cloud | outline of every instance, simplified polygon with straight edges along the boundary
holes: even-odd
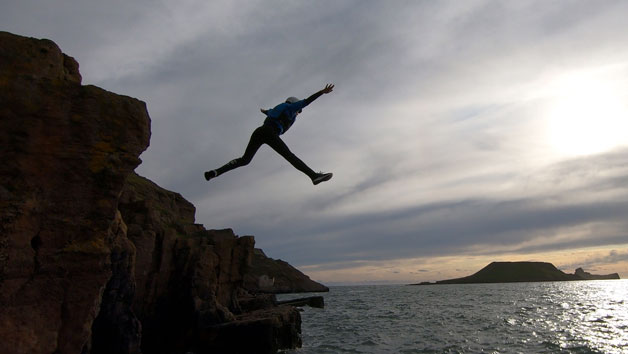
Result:
[[[152,140],[137,171],[164,187],[179,192],[197,206],[197,221],[211,228],[233,227],[238,234],[252,234],[269,255],[302,266],[345,267],[421,257],[522,253],[625,243],[628,179],[627,149],[586,157],[566,159],[552,151],[546,137],[549,82],[567,72],[610,65],[621,78],[628,63],[628,28],[624,17],[628,4],[622,1],[553,3],[542,1],[510,2],[483,1],[447,2],[404,2],[326,1],[309,3],[204,1],[188,0],[173,3],[61,0],[53,2],[0,0],[2,28],[20,34],[52,39],[80,62],[84,82],[146,101],[152,120]],[[337,89],[308,106],[291,131],[282,137],[294,152],[314,169],[335,172],[332,181],[316,186],[269,149],[262,147],[250,165],[207,183],[202,178],[203,171],[217,167],[242,154],[252,131],[264,120],[258,109],[271,107],[289,96],[306,97],[331,81]]]
[[[585,269],[593,269],[599,265],[603,265],[614,264],[622,262],[628,262],[628,251],[622,250],[618,250],[614,249],[604,254],[595,253],[583,258],[579,258],[576,262],[570,263],[563,265],[563,267],[568,268],[572,268],[581,267]]]
[[[623,179],[609,172],[617,169],[618,157],[627,155],[618,152],[587,159],[576,159],[570,163],[562,162],[544,169],[545,176],[537,176],[539,185],[526,185],[525,189],[533,190],[539,187],[543,193],[537,192],[530,198],[508,198],[510,193],[504,193],[505,199],[499,199],[500,195],[492,195],[492,199],[483,198],[433,203],[391,211],[374,210],[369,213],[361,212],[354,215],[342,215],[336,218],[325,216],[325,223],[317,223],[318,216],[313,211],[311,220],[299,219],[298,223],[282,220],[285,229],[290,231],[272,243],[271,249],[290,258],[296,264],[310,264],[316,262],[338,262],[344,260],[366,260],[404,258],[455,253],[468,254],[495,254],[501,252],[529,252],[625,243],[628,206],[625,198],[628,191],[614,181]],[[577,177],[578,185],[572,184],[574,177],[565,170],[576,171],[575,166],[580,166],[575,175],[588,175],[587,171],[598,171],[587,179]],[[606,197],[609,192],[615,197]]]

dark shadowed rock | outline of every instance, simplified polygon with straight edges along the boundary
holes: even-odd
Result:
[[[264,309],[243,314],[237,317],[235,321],[216,326],[206,331],[201,331],[199,345],[196,349],[198,353],[236,353],[240,354],[259,353],[274,353],[283,348],[294,348],[301,347],[302,343],[301,336],[301,320],[298,310],[291,306],[280,306],[269,309]]]
[[[100,311],[92,326],[92,339],[90,344],[91,354],[101,354],[116,353],[121,354],[140,353],[141,334],[142,330],[140,321],[132,310],[132,306],[135,293],[135,282],[134,278],[135,262],[135,247],[126,236],[126,227],[118,211],[113,228],[114,232],[120,235],[113,244],[111,250],[111,259],[112,275],[107,284],[102,297]]]
[[[286,262],[281,260],[277,260],[267,257],[261,249],[255,249],[253,256],[251,269],[245,276],[245,286],[250,292],[269,293],[291,293],[314,292],[328,292],[329,288],[312,280],[306,275]]]
[[[242,287],[245,275],[249,271],[254,247],[254,239],[250,236],[237,237],[232,230],[207,230],[201,225],[194,223],[195,208],[179,194],[164,189],[144,178],[131,173],[120,199],[120,210],[128,225],[128,237],[137,246],[136,272],[137,289],[133,309],[142,322],[142,350],[146,353],[184,353],[188,351],[203,353],[219,350],[224,353],[245,352],[243,348],[257,348],[255,353],[270,353],[283,348],[293,348],[300,344],[300,315],[294,308],[276,307],[272,298],[250,296]]]

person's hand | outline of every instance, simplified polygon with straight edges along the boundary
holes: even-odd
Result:
[[[332,84],[327,84],[323,90],[320,91],[324,94],[327,94],[332,92],[334,88],[334,85]]]

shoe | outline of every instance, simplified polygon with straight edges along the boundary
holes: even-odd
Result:
[[[212,171],[206,171],[204,174],[205,179],[208,181],[213,178],[217,177],[217,174],[215,170],[210,170]]]
[[[323,182],[327,181],[331,179],[333,175],[332,173],[320,173],[313,179],[312,180],[313,184],[316,185],[322,182]]]

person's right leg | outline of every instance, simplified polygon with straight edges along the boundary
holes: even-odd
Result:
[[[204,175],[206,180],[210,181],[209,180],[220,175],[236,168],[248,165],[260,147],[264,142],[264,131],[263,127],[258,127],[252,134],[249,142],[242,157],[234,159],[229,162],[221,167],[215,170],[206,171]]]

